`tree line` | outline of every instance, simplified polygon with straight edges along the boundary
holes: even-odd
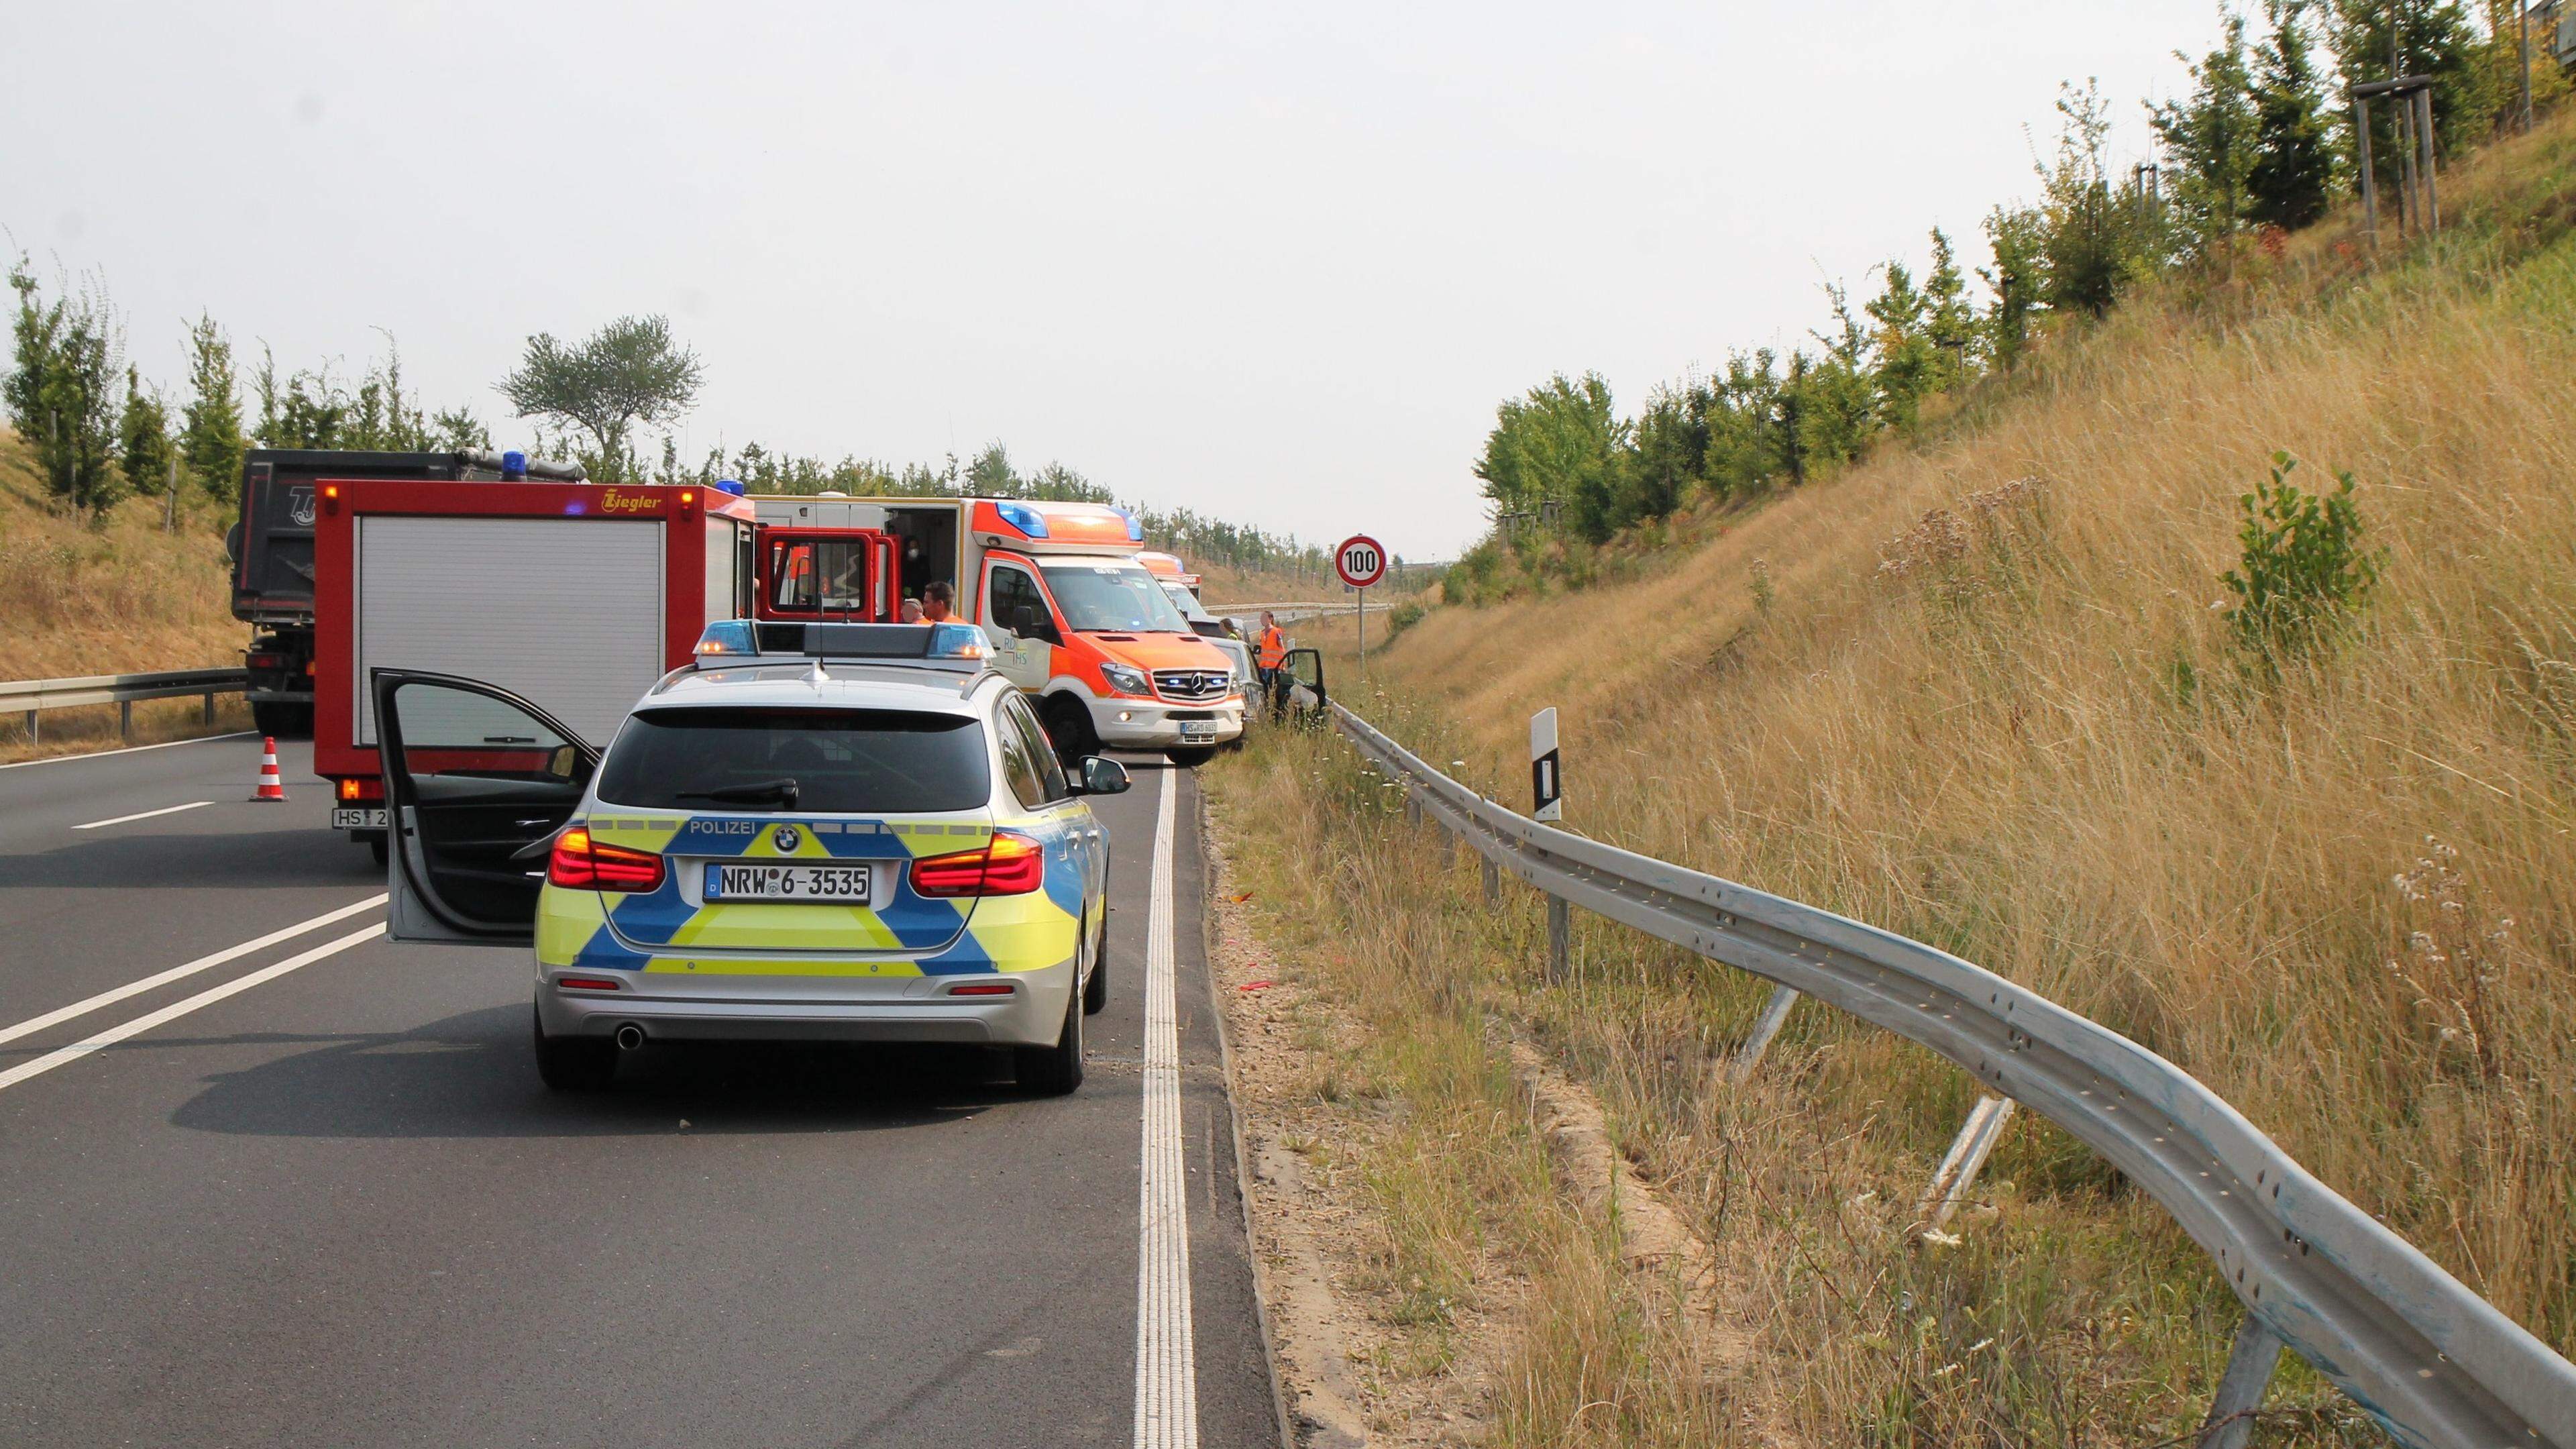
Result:
[[[266,344],[246,379],[231,336],[207,314],[187,325],[188,377],[179,399],[145,382],[126,356],[126,324],[97,276],[59,279],[50,298],[23,253],[7,273],[16,297],[12,368],[0,381],[0,400],[54,499],[95,520],[128,496],[185,496],[233,506],[248,448],[414,451],[490,450],[491,432],[467,406],[432,407],[404,381],[399,348],[386,332],[384,354],[351,377],[336,360],[281,373]],[[848,455],[836,462],[766,449],[756,442],[711,448],[694,466],[684,464],[668,429],[692,410],[703,381],[703,363],[659,315],[619,318],[576,342],[541,333],[529,338],[517,365],[494,386],[517,418],[532,420],[532,453],[581,463],[594,481],[712,484],[737,478],[753,493],[843,492],[859,496],[979,496],[1115,504],[1114,491],[1057,462],[1024,473],[998,441],[966,461],[893,465]],[[1180,510],[1133,508],[1151,543],[1190,558],[1246,568],[1325,567],[1323,550],[1292,537]],[[663,431],[658,467],[644,464],[637,439],[646,428]]]
[[[2520,118],[2526,80],[2535,106],[2564,96],[2569,84],[2541,43],[2525,72],[2512,0],[2399,0],[2264,0],[2259,35],[2243,12],[2224,12],[2220,43],[2198,59],[2177,52],[2192,78],[2188,95],[2145,108],[2160,160],[2116,172],[2107,153],[2113,111],[2095,83],[2061,86],[2054,152],[2035,161],[2037,196],[1993,208],[1981,225],[1987,261],[1971,270],[1948,234],[1933,228],[1924,265],[1896,257],[1872,269],[1876,292],[1856,306],[1842,283],[1825,286],[1826,322],[1798,346],[1731,349],[1721,370],[1656,386],[1633,415],[1622,415],[1599,374],[1559,375],[1502,404],[1475,468],[1497,528],[1451,571],[1450,597],[1473,601],[1504,587],[1504,565],[1533,566],[1554,541],[1597,546],[1623,530],[1667,517],[1694,497],[1732,498],[1799,484],[1853,461],[1880,435],[1915,430],[1930,403],[1986,377],[2013,373],[2051,331],[2101,318],[2142,282],[2178,271],[2230,276],[2244,256],[2320,219],[2355,187],[2360,144],[2342,96],[2347,85],[2398,73],[2432,78],[2437,152],[2452,158]],[[2395,186],[2401,155],[2393,106],[2376,106],[2371,150],[2382,187]]]

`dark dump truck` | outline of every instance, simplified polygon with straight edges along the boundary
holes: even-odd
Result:
[[[313,717],[315,520],[321,479],[398,479],[428,481],[585,481],[582,466],[529,459],[517,452],[468,451],[417,453],[341,450],[257,449],[247,453],[240,492],[242,515],[226,539],[232,563],[232,611],[255,631],[243,658],[249,676],[246,696],[259,732],[289,738],[310,735]]]

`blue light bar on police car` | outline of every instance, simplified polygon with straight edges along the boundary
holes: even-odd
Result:
[[[907,624],[857,623],[761,623],[746,619],[718,620],[706,625],[694,651],[700,665],[718,665],[778,656],[835,659],[974,661],[990,658],[992,650],[981,628],[959,621]]]

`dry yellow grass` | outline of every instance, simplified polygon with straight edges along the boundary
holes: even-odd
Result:
[[[1703,545],[1632,569],[1628,582],[1471,610],[1437,610],[1371,662],[1407,729],[1507,797],[1517,794],[1529,711],[1564,710],[1571,825],[1938,943],[2126,1031],[2207,1081],[2304,1162],[2563,1352],[2576,1342],[2576,713],[2576,115],[2444,181],[2455,232],[2366,276],[2325,230],[2215,296],[2148,300],[2049,357],[2008,395],[1972,400],[1943,435],[1757,509],[1687,524]],[[1592,1080],[1620,1117],[1629,1150],[1703,1212],[1702,1233],[1748,1258],[1771,1398],[1816,1442],[2132,1442],[2190,1424],[2235,1312],[2187,1241],[2064,1138],[2025,1120],[1992,1169],[1999,1211],[1946,1256],[1900,1247],[1888,1203],[1917,1184],[1971,1095],[1963,1076],[1923,1054],[1803,1009],[1762,1083],[1732,1094],[1708,1076],[1760,993],[1604,927],[1583,932],[1592,967],[1578,987],[1537,988],[1522,901],[1459,964]],[[2279,448],[2301,457],[2309,483],[2352,469],[2371,543],[2390,549],[2382,586],[2350,638],[2268,686],[2241,672],[2214,603],[2236,554],[2237,502]],[[1480,914],[1458,876],[1328,823],[1322,843],[1399,874],[1397,912]],[[1313,793],[1334,767],[1282,770],[1252,758],[1234,787]],[[2354,1432],[2330,1411],[2284,1427],[2298,1441]],[[1386,928],[1316,895],[1359,946]]]
[[[231,616],[222,532],[229,514],[209,503],[181,510],[176,533],[165,533],[159,500],[128,499],[100,527],[69,517],[52,507],[20,439],[0,429],[0,637],[8,641],[0,678],[19,679],[237,664],[248,630]],[[21,716],[0,714],[0,759],[95,747],[114,736],[114,710],[106,708],[51,713],[44,724],[45,749],[29,748]],[[138,708],[138,736],[174,737],[191,731],[195,705]],[[218,716],[221,727],[238,728],[234,711]]]

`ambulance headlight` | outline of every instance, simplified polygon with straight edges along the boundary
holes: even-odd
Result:
[[[1115,662],[1102,664],[1101,671],[1104,680],[1113,690],[1126,695],[1150,696],[1152,692],[1150,681],[1143,670]]]
[[[694,651],[699,660],[723,660],[757,653],[751,620],[734,619],[710,622],[704,629]]]

